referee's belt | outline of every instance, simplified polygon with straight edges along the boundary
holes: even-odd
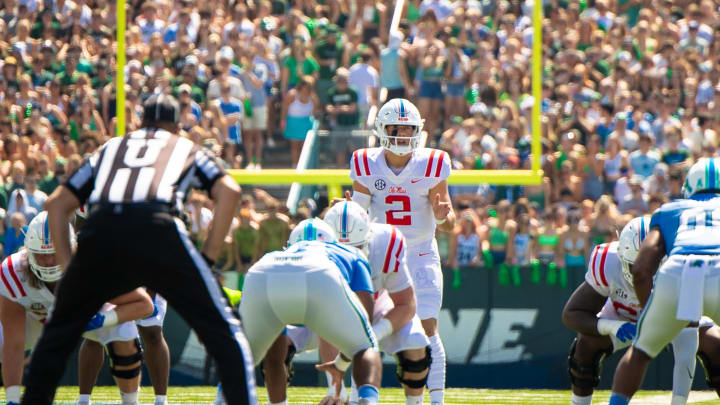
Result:
[[[91,205],[89,212],[91,215],[97,213],[102,213],[120,215],[147,215],[157,213],[166,213],[172,215],[176,215],[176,210],[172,208],[169,204],[163,203],[100,203]]]

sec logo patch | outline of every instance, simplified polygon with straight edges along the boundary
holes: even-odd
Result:
[[[380,179],[377,179],[374,184],[376,189],[378,190],[382,190],[386,188],[386,184],[384,180]]]

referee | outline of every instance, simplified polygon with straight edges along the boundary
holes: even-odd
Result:
[[[178,102],[170,96],[158,94],[144,102],[143,128],[126,135],[109,140],[74,172],[66,183],[57,188],[45,203],[58,262],[66,271],[56,291],[55,308],[34,351],[26,380],[26,389],[22,404],[30,405],[51,404],[69,356],[91,318],[106,301],[144,285],[162,295],[195,330],[216,363],[228,404],[257,404],[253,363],[250,350],[238,320],[234,316],[209,268],[219,253],[239,198],[239,187],[217,162],[191,141],[176,135],[179,112]],[[206,190],[215,202],[215,214],[202,253],[195,249],[181,220],[176,217],[190,186]],[[72,256],[67,231],[69,218],[86,200],[90,204],[90,214],[79,238],[77,252]]]

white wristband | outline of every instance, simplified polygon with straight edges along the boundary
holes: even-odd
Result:
[[[439,220],[436,218],[435,217],[435,221],[437,225],[438,225],[442,224],[446,222],[447,218],[442,218],[444,219]]]
[[[598,332],[602,335],[616,335],[618,329],[625,323],[625,321],[606,319],[600,318],[597,322],[597,326]]]
[[[371,201],[371,196],[362,192],[354,191],[351,197],[352,201],[357,203],[363,208],[366,210],[370,207]]]
[[[346,361],[342,356],[339,352],[334,362],[334,366],[339,370],[344,373],[348,368],[351,362],[352,361]]]
[[[375,334],[378,341],[380,341],[392,334],[393,330],[393,326],[389,320],[385,318],[383,318],[373,325],[373,330]]]
[[[9,402],[20,403],[21,391],[21,386],[17,385],[13,386],[10,386],[5,389],[6,397],[6,401]]]

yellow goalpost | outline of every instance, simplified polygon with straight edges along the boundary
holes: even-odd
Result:
[[[484,184],[511,185],[540,185],[542,180],[542,171],[540,166],[541,146],[541,123],[540,118],[542,99],[542,85],[541,81],[542,71],[542,1],[535,0],[533,14],[532,84],[532,95],[534,101],[531,113],[531,170],[455,170],[448,180],[448,184]],[[232,170],[228,171],[238,183],[250,185],[290,185],[294,183],[327,185],[330,196],[339,196],[340,186],[352,184],[348,169],[310,169],[306,170],[284,169],[264,169],[260,171]],[[126,61],[125,52],[125,39],[126,25],[125,0],[116,0],[117,12],[116,102],[117,136],[125,135],[125,90],[124,69]],[[402,8],[402,0],[396,3]],[[395,18],[392,22],[396,25]]]

